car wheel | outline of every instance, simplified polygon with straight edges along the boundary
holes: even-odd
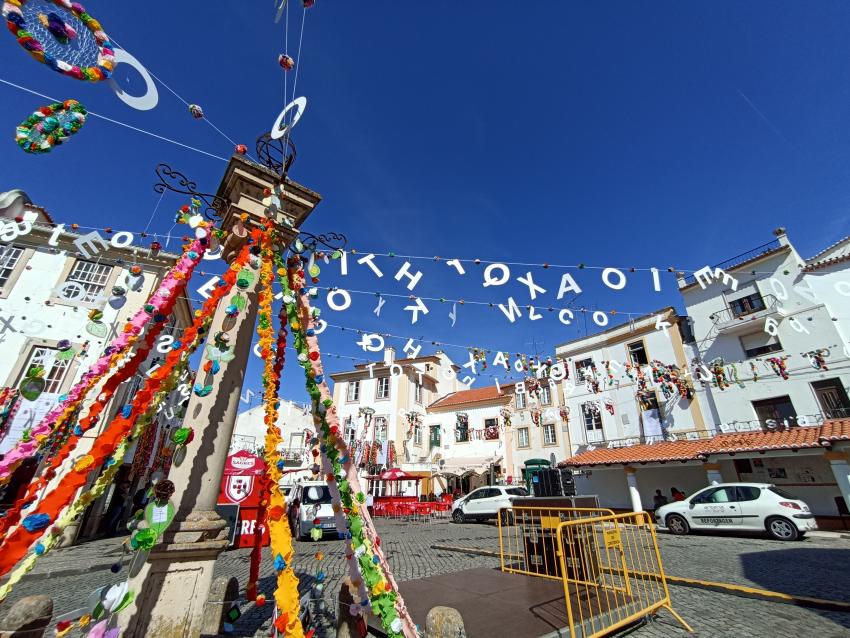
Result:
[[[503,526],[512,526],[514,523],[514,518],[513,513],[508,510],[502,510],[499,515],[500,521]]]
[[[689,524],[687,522],[682,516],[675,514],[670,514],[666,520],[666,525],[672,534],[677,535],[687,535],[690,530]]]
[[[776,516],[768,518],[766,522],[766,528],[771,537],[777,540],[786,541],[793,541],[799,538],[800,534],[796,526],[789,520],[783,517]]]
[[[466,518],[460,508],[458,508],[453,512],[452,517],[453,522],[459,524],[465,522]]]

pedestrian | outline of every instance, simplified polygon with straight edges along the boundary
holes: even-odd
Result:
[[[130,492],[130,483],[125,480],[120,483],[115,489],[106,514],[106,531],[109,536],[115,536],[119,534],[118,528],[124,520],[127,509],[131,503]]]
[[[368,513],[371,519],[374,515],[374,496],[370,491],[366,496],[366,504]]]
[[[655,494],[653,498],[654,502],[654,508],[658,509],[664,505],[668,504],[669,501],[667,497],[663,495],[661,489],[656,489]]]
[[[671,495],[674,502],[683,501],[686,497],[684,493],[680,491],[677,488],[673,487],[671,489]]]
[[[143,487],[138,490],[133,497],[132,501],[134,513],[139,510],[144,510],[150,500],[150,491],[153,485],[152,481],[150,479],[146,481]]]

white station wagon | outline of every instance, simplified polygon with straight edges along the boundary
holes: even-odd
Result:
[[[818,529],[814,517],[806,503],[794,497],[772,484],[756,483],[724,483],[710,486],[681,501],[670,503],[658,508],[655,512],[658,525],[677,535],[688,534],[690,530],[713,529],[767,532],[772,537],[778,540],[792,541],[802,537],[808,531]]]

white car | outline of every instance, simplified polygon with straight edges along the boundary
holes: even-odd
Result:
[[[790,495],[772,484],[756,483],[726,483],[713,485],[699,491],[682,501],[673,502],[659,507],[655,512],[658,525],[677,535],[688,534],[691,529],[716,529],[766,532],[772,537],[778,540],[792,541],[802,537],[808,531],[818,529],[814,517],[806,503]]]
[[[495,519],[500,509],[511,507],[511,498],[530,496],[528,492],[524,487],[508,486],[488,486],[475,489],[467,495],[453,502],[452,507],[452,520],[456,523],[462,523],[469,520],[480,520]]]
[[[331,493],[325,481],[306,481],[296,485],[288,496],[288,515],[292,535],[299,540],[305,540],[310,538],[311,530],[317,526],[324,532],[336,532],[335,516],[333,511]]]

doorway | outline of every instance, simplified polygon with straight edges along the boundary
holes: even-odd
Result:
[[[850,402],[846,391],[839,378],[832,378],[811,383],[814,390],[821,410],[825,418],[830,419],[845,418],[850,417]]]

